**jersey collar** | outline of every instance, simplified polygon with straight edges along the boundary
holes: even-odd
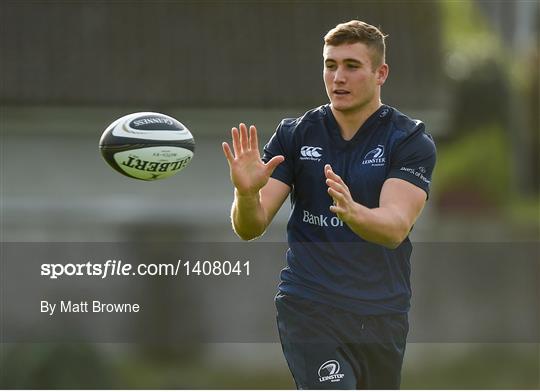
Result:
[[[387,121],[391,116],[393,108],[384,104],[379,107],[364,123],[359,129],[352,139],[347,141],[341,135],[339,126],[333,114],[329,104],[324,105],[324,109],[327,115],[326,118],[326,125],[333,139],[339,144],[343,146],[347,146],[355,144],[360,140],[364,138],[366,133],[378,127],[379,124]]]

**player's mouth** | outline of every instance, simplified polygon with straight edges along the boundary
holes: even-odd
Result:
[[[345,96],[349,94],[350,94],[350,92],[346,90],[340,89],[338,89],[333,91],[333,94],[339,96]]]

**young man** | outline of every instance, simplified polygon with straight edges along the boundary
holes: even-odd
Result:
[[[223,143],[223,150],[229,164],[235,195],[231,214],[234,231],[245,241],[261,236],[289,194],[292,201],[292,211],[288,225],[287,267],[282,271],[276,303],[280,336],[284,353],[298,389],[324,389],[399,388],[401,368],[408,329],[407,315],[411,293],[409,277],[411,246],[408,236],[427,199],[436,153],[432,138],[426,133],[422,122],[411,119],[393,108],[381,103],[381,87],[388,76],[389,68],[385,61],[385,37],[376,27],[355,20],[335,26],[324,38],[324,82],[330,103],[309,111],[300,118],[283,120],[264,149],[264,156],[260,159],[256,128],[243,125],[232,129],[233,152],[227,143]]]

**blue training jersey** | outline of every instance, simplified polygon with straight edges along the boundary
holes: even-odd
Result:
[[[273,172],[272,177],[290,186],[292,209],[287,228],[289,248],[287,252],[287,267],[282,270],[279,288],[282,292],[335,306],[363,315],[402,313],[409,311],[411,294],[410,279],[410,258],[412,247],[408,237],[394,250],[368,242],[361,238],[328,209],[333,202],[327,191],[323,165],[330,164],[336,174],[340,175],[349,188],[354,201],[370,208],[378,207],[381,188],[387,178],[399,178],[418,186],[429,195],[430,181],[436,158],[435,144],[421,121],[411,119],[390,106],[383,105],[369,117],[351,140],[344,140],[328,104],[309,111],[299,118],[283,120],[264,149],[263,161],[268,162],[273,156],[282,155],[286,158]]]

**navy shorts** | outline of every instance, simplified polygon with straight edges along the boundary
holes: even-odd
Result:
[[[399,389],[401,371],[408,330],[407,314],[397,314],[377,316],[362,316],[327,305],[279,292],[275,299],[277,314],[278,329],[284,354],[298,389]]]

